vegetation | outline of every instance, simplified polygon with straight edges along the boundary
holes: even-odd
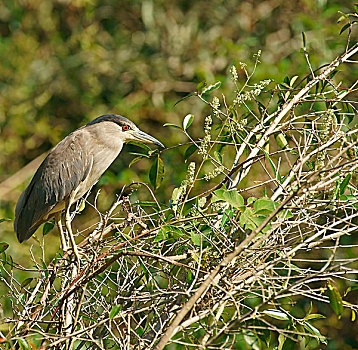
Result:
[[[157,349],[215,348],[256,349],[352,349],[358,347],[358,339],[354,330],[357,314],[357,142],[357,8],[344,7],[346,2],[291,3],[264,1],[254,7],[250,1],[142,2],[87,1],[43,2],[6,2],[0,5],[2,38],[0,45],[3,59],[0,69],[2,74],[0,124],[3,141],[0,145],[1,206],[0,283],[2,314],[0,344],[3,348],[96,349],[124,348]],[[84,253],[79,271],[75,266],[72,255],[58,250],[58,239],[49,222],[30,241],[20,248],[11,229],[15,201],[44,153],[67,133],[87,121],[107,112],[115,112],[129,117],[168,146],[163,152],[138,144],[126,147],[127,154],[104,175],[91,195],[74,209],[73,225]]]

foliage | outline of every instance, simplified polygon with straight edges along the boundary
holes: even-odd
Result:
[[[291,68],[293,75],[283,76],[277,67],[268,74],[265,68],[265,52],[255,54],[252,61],[236,45],[230,52],[232,44],[211,33],[202,38],[200,53],[211,51],[212,34],[219,48],[228,50],[224,62],[205,73],[202,62],[194,62],[193,41],[202,32],[200,26],[195,34],[185,34],[185,23],[174,28],[174,18],[160,18],[166,11],[149,1],[132,5],[143,12],[142,21],[149,32],[143,37],[128,31],[124,40],[115,30],[114,19],[108,13],[117,5],[107,2],[102,5],[78,1],[56,13],[63,3],[38,2],[28,12],[18,10],[17,21],[25,26],[35,13],[39,16],[34,30],[45,25],[52,28],[53,34],[45,38],[48,45],[38,65],[49,64],[60,81],[51,80],[52,75],[31,75],[18,93],[23,102],[9,109],[4,128],[7,132],[18,128],[16,120],[28,126],[36,120],[36,128],[41,128],[41,119],[45,114],[56,115],[58,106],[65,101],[72,101],[65,110],[77,120],[91,109],[99,115],[106,104],[129,112],[137,102],[145,110],[149,90],[157,110],[165,109],[162,89],[149,87],[131,96],[131,84],[154,85],[163,67],[163,57],[156,57],[154,48],[160,44],[158,29],[167,26],[165,56],[187,58],[182,66],[174,59],[166,73],[180,80],[205,81],[197,85],[195,93],[192,81],[187,89],[190,94],[176,105],[186,111],[166,124],[176,140],[185,140],[185,144],[158,153],[144,146],[129,149],[134,157],[132,166],[147,165],[150,187],[139,178],[131,178],[137,182],[122,189],[110,209],[104,213],[97,205],[97,198],[87,201],[86,207],[94,207],[100,218],[93,223],[85,221],[84,228],[87,232],[79,245],[83,253],[80,269],[76,267],[70,252],[50,252],[53,247],[45,245],[39,234],[35,237],[38,251],[24,267],[13,256],[7,242],[1,242],[1,279],[5,293],[1,302],[6,313],[0,335],[4,347],[37,348],[41,346],[108,349],[130,345],[137,348],[161,348],[169,342],[172,348],[201,347],[292,349],[300,346],[313,349],[329,343],[331,335],[326,324],[319,321],[327,317],[340,325],[347,316],[355,320],[358,306],[351,295],[356,293],[356,234],[358,197],[356,178],[357,140],[355,90],[356,83],[347,72],[347,65],[358,66],[352,58],[357,46],[353,44],[355,13],[342,16],[340,29],[352,42],[338,43],[340,60],[326,59],[311,53],[314,49],[309,35],[303,35],[303,56],[308,65]],[[223,14],[236,6],[230,5],[209,15],[191,8],[178,10],[184,20],[190,22],[203,15],[209,23],[199,23],[206,30]],[[6,84],[5,91],[13,89],[23,76],[15,77],[9,60],[2,68],[8,67],[8,79],[15,80]],[[134,65],[125,73],[115,60],[119,58]],[[78,102],[64,95],[88,90]],[[27,132],[23,130],[12,151],[19,150]],[[84,203],[77,205],[75,221],[81,219]],[[37,136],[42,142],[49,129],[47,125]],[[137,62],[143,62],[141,74],[135,75]],[[77,56],[70,53],[82,46],[83,53]],[[134,46],[123,48],[131,35]],[[245,63],[228,61],[231,54]],[[102,186],[119,179],[107,177]],[[48,233],[52,224],[47,224],[41,232]],[[11,50],[27,50],[19,44]],[[131,22],[127,17],[120,25],[124,26]],[[64,28],[60,33],[55,30],[60,23]],[[59,63],[67,74],[61,77]],[[34,44],[35,40],[29,40],[27,51]],[[93,68],[92,73],[85,69],[86,64]],[[85,89],[89,81],[93,89]],[[84,33],[75,30],[84,26]]]

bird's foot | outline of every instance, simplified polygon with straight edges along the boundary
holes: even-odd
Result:
[[[81,259],[79,250],[76,244],[75,243],[72,247],[73,251],[76,261],[78,268],[79,270],[80,266]]]
[[[86,256],[85,250],[80,248],[76,245],[73,248],[73,252],[78,266],[80,266],[80,264],[81,258],[85,258],[86,261],[89,262],[91,261],[87,255]],[[72,254],[72,251],[71,252]]]

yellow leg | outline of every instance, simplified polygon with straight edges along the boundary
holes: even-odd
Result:
[[[80,257],[78,249],[72,232],[71,221],[70,213],[70,209],[71,203],[69,203],[66,210],[65,221],[65,223],[70,240],[74,254],[76,258],[78,265],[79,267],[80,265]]]
[[[55,217],[55,219],[60,235],[61,243],[63,252],[66,252],[69,248],[69,246],[63,231],[61,217],[61,212],[58,212]]]

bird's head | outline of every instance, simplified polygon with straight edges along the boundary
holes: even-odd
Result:
[[[120,137],[123,143],[131,141],[135,141],[144,143],[153,144],[160,146],[164,148],[165,146],[158,140],[152,136],[140,130],[133,122],[126,118],[122,116],[111,114],[103,115],[95,119],[86,125],[91,125],[102,122],[112,122],[116,124],[119,128],[117,127],[118,136]]]

